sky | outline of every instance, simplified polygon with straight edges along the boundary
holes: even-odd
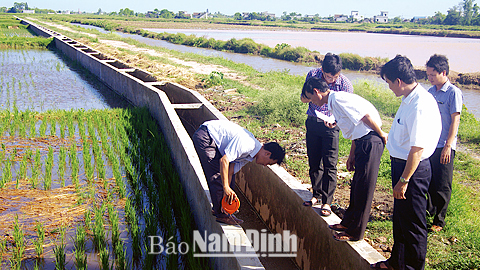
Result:
[[[97,12],[99,8],[105,12],[117,12],[121,9],[128,8],[137,12],[145,13],[156,8],[160,10],[166,9],[175,13],[179,11],[186,11],[186,13],[201,12],[208,10],[211,13],[218,12],[228,15],[232,15],[238,12],[260,12],[267,11],[279,17],[286,11],[288,13],[295,12],[304,15],[313,15],[318,14],[322,17],[332,16],[336,14],[341,14],[350,15],[352,11],[357,11],[362,15],[369,18],[380,14],[380,11],[387,11],[390,18],[399,17],[409,19],[418,16],[432,16],[438,11],[444,14],[452,7],[459,4],[462,0],[405,0],[401,1],[397,0],[320,0],[316,1],[300,0],[261,0],[263,1],[253,0],[230,1],[222,0],[178,0],[170,1],[134,0],[32,0],[18,0],[14,1],[8,0],[0,0],[0,7],[12,7],[15,2],[27,2],[30,8],[77,11],[90,12]]]

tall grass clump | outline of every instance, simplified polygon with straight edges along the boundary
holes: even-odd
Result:
[[[15,215],[14,222],[14,227],[13,236],[14,244],[12,256],[10,259],[10,263],[11,269],[20,269],[23,256],[25,249],[25,239],[23,230],[22,226],[19,222],[18,217],[18,215]]]
[[[45,234],[45,229],[42,223],[41,223],[37,221],[35,228],[36,228],[37,234],[37,238],[38,239],[34,240],[35,251],[38,257],[40,258],[43,254],[44,250]]]
[[[277,71],[267,72],[264,78],[266,83],[264,84],[269,88],[265,91],[260,91],[256,97],[254,97],[257,102],[246,110],[248,114],[261,117],[264,122],[285,124],[288,125],[301,126],[306,118],[307,105],[300,101],[300,96],[302,84],[303,83],[301,79],[295,78],[292,80],[287,71],[279,72]],[[292,85],[285,84],[283,80],[290,80],[299,87],[292,87]]]
[[[76,233],[74,240],[74,245],[75,249],[74,253],[75,257],[75,265],[76,269],[82,270],[86,270],[87,268],[87,257],[85,253],[86,249],[86,237],[87,235],[84,226],[77,226]]]
[[[65,269],[66,263],[66,253],[65,255],[66,249],[65,251],[66,246],[65,237],[65,228],[61,226],[60,231],[60,241],[55,243],[53,250],[54,251],[55,261],[55,268],[58,269]]]

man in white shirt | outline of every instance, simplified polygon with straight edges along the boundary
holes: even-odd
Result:
[[[334,239],[340,241],[357,241],[363,238],[368,222],[379,169],[380,161],[388,135],[380,129],[382,124],[380,116],[378,112],[372,104],[363,98],[352,93],[331,91],[326,83],[322,80],[316,77],[312,77],[305,82],[302,91],[302,98],[319,106],[327,104],[328,111],[332,113],[336,122],[324,123],[330,127],[338,126],[346,139],[352,140],[351,148],[347,163],[347,169],[350,171],[355,171],[351,185],[350,204],[341,223],[328,226],[334,230],[341,232],[334,235]]]
[[[397,97],[403,96],[401,104],[396,114],[388,137],[387,148],[391,156],[391,171],[394,201],[393,226],[394,244],[390,258],[386,261],[376,263],[370,266],[375,269],[424,269],[427,246],[427,232],[426,213],[427,201],[426,196],[431,178],[431,168],[429,158],[435,150],[441,131],[441,118],[435,99],[422,86],[417,83],[413,67],[409,59],[403,56],[398,55],[381,68],[381,77],[388,83],[389,87]]]
[[[225,214],[221,209],[221,201],[225,195],[229,204],[238,197],[233,190],[235,184],[234,175],[246,164],[254,160],[258,164],[265,166],[275,164],[281,164],[285,155],[284,149],[277,142],[270,142],[263,145],[254,137],[252,133],[240,126],[227,120],[213,120],[204,122],[192,137],[193,142],[203,168],[206,177],[213,206],[213,211],[217,221],[231,225],[238,225],[244,222],[233,215]]]

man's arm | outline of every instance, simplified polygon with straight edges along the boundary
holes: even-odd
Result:
[[[388,133],[383,132],[379,126],[377,124],[369,115],[370,114],[367,114],[360,120],[364,123],[369,127],[379,134],[382,139],[386,145],[388,138]]]
[[[440,163],[445,164],[449,163],[451,160],[451,150],[452,144],[457,134],[460,121],[460,112],[456,112],[451,114],[451,124],[449,128],[449,131],[446,143],[442,151],[440,159]]]
[[[354,141],[351,142],[351,147],[348,159],[347,158],[346,166],[348,171],[354,171],[355,169],[355,153],[356,145]]]
[[[224,191],[224,195],[227,197],[227,202],[232,203],[235,198],[237,197],[235,192],[230,188],[230,183],[232,179],[234,172],[234,163],[230,163],[230,162],[225,154],[220,160],[220,174],[222,181]]]
[[[420,160],[423,152],[423,148],[412,146],[410,150],[404,170],[401,176],[407,180],[409,180],[412,176],[416,170],[421,160]],[[405,195],[408,185],[408,183],[403,183],[399,181],[398,181],[393,190],[393,192],[394,198],[399,199],[406,199]]]

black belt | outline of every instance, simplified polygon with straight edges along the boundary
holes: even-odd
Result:
[[[392,162],[401,163],[406,163],[406,160],[397,158],[390,156],[390,158]]]
[[[378,133],[374,131],[370,131],[370,132],[363,136],[359,138],[354,140],[355,141],[360,140],[364,140],[368,139],[372,136],[375,135],[379,137],[380,137]]]

